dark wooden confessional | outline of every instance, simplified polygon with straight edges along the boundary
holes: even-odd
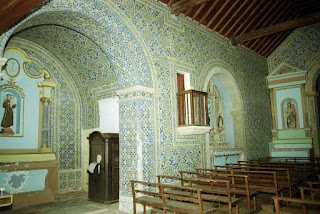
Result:
[[[89,183],[88,196],[90,200],[98,202],[107,203],[118,201],[119,197],[119,134],[113,134],[105,133],[103,134],[97,131],[91,133],[88,138],[90,146],[89,157],[89,164],[93,162],[97,162],[97,155],[102,155],[101,163],[101,167],[99,177],[99,179],[95,182],[92,175],[89,174]]]

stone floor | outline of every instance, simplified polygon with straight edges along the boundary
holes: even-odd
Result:
[[[111,214],[126,214],[118,209],[119,203],[108,204],[104,204],[88,201],[87,192],[72,192],[74,193],[61,194],[57,196],[54,202],[33,206],[28,207],[19,209],[14,209],[0,212],[6,214],[85,214],[100,214],[104,213]],[[272,195],[268,194],[258,194],[257,203],[258,201],[258,207],[257,211],[251,213],[258,214],[268,214],[272,213],[272,201],[271,199]],[[247,213],[246,199],[241,201],[240,208],[240,214]],[[291,213],[301,213],[301,206],[293,209]],[[312,213],[320,213],[320,212],[316,211],[317,212],[309,212]],[[232,210],[235,212],[235,209]]]

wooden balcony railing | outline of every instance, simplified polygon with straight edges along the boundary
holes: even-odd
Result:
[[[186,91],[182,91],[177,93],[177,97],[178,119],[178,125],[181,126],[209,126],[208,108],[207,97],[207,93],[200,91],[192,90],[188,90]]]

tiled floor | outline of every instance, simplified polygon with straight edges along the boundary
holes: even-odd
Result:
[[[55,201],[50,203],[33,206],[19,209],[13,209],[8,211],[4,211],[0,213],[7,214],[85,214],[83,213],[90,214],[126,214],[118,209],[119,203],[108,204],[104,204],[96,203],[88,201],[87,192],[75,192],[73,193],[61,194],[56,197]],[[258,214],[268,214],[272,213],[272,201],[271,199],[272,195],[268,194],[258,194],[257,201],[258,203],[258,207],[257,211],[251,213]],[[246,199],[244,199],[240,204],[240,214],[247,213]],[[301,213],[301,206],[294,209],[292,213]],[[310,213],[318,213],[317,211]],[[270,209],[268,211],[264,209]],[[235,209],[232,210],[235,212]]]

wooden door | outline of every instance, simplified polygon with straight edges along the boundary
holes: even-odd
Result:
[[[109,183],[111,186],[110,196],[110,200],[114,201],[119,199],[119,140],[118,135],[117,137],[109,140],[109,165],[110,179]]]
[[[106,178],[105,169],[105,139],[101,133],[99,132],[93,132],[89,137],[90,150],[89,151],[89,163],[96,162],[97,162],[97,155],[101,155],[100,172],[98,181],[94,181],[92,176],[89,173],[89,184],[88,195],[89,199],[94,201],[103,202],[105,201]]]

